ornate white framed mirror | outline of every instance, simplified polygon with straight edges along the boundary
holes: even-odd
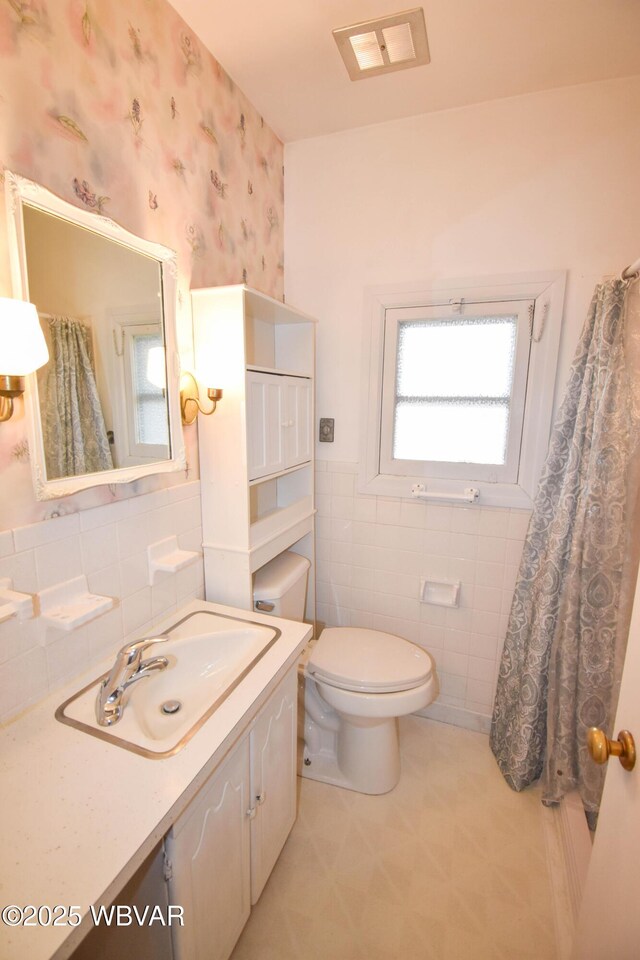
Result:
[[[134,235],[107,218],[67,203],[40,185],[6,171],[6,192],[13,290],[13,297],[35,303],[49,350],[49,363],[28,377],[25,399],[33,483],[38,500],[57,498],[99,485],[129,482],[154,474],[185,470],[186,460],[180,413],[179,385],[180,367],[176,335],[177,266],[174,251]]]

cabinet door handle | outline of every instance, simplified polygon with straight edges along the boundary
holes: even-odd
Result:
[[[251,807],[246,810],[246,815],[250,820],[254,819],[257,813],[257,808],[255,807]]]
[[[256,795],[255,799],[257,804],[261,806],[264,802],[266,796],[264,792],[261,793]]]

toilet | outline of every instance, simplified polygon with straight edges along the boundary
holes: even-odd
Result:
[[[310,645],[302,659],[301,674],[305,713],[302,775],[367,794],[383,794],[396,787],[400,776],[400,759],[398,735],[398,718],[424,708],[437,697],[437,686],[433,662],[426,651],[400,637],[376,630],[353,627],[332,627],[324,629],[318,640]],[[256,609],[289,619],[302,620],[304,615],[307,576],[310,565],[308,559],[286,551],[260,569],[254,577],[254,604]]]

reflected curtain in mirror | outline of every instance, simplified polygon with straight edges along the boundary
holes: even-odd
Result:
[[[58,478],[113,469],[113,463],[102,409],[96,383],[90,331],[79,319],[65,317],[54,317],[44,320],[45,334],[50,345],[50,363],[43,369],[40,378],[40,410],[48,478]]]

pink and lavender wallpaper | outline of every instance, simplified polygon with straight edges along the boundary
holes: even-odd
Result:
[[[0,0],[0,165],[46,186],[68,201],[106,215],[134,233],[177,250],[179,270],[178,340],[187,354],[191,348],[189,287],[243,282],[281,300],[283,288],[283,146],[235,84],[165,0]],[[0,530],[156,488],[160,478],[108,490],[104,487],[59,502],[37,503],[32,495],[24,417],[18,416],[0,426]],[[12,296],[3,209],[0,215],[0,295]],[[196,464],[195,428],[188,428],[189,462]]]

